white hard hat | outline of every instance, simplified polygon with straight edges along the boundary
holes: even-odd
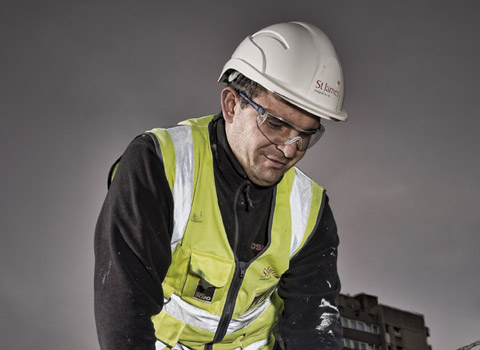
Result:
[[[344,84],[342,68],[335,50],[330,40],[320,29],[310,24],[299,22],[290,22],[271,25],[244,39],[237,48],[230,59],[225,65],[219,78],[220,82],[227,82],[232,71],[238,72],[276,94],[287,101],[317,116],[332,120],[343,121],[347,120],[347,113],[343,110]]]

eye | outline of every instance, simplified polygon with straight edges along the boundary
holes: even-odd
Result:
[[[268,117],[265,123],[271,128],[275,130],[281,130],[287,126],[285,123],[275,118],[269,117]]]

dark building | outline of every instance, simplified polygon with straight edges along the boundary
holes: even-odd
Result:
[[[361,293],[354,296],[340,294],[337,300],[337,302],[342,319],[342,323],[344,330],[344,343],[345,349],[362,350],[431,350],[431,346],[427,344],[427,339],[429,332],[425,324],[423,315],[405,311],[392,307],[379,304],[376,296]]]

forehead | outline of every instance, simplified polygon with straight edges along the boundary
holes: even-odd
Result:
[[[279,96],[269,91],[262,91],[256,98],[257,103],[259,104],[269,112],[275,116],[279,117],[304,130],[317,129],[320,125],[320,118],[286,101]]]

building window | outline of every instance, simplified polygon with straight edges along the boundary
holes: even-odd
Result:
[[[391,338],[389,333],[385,333],[385,337],[387,344],[390,344],[391,342]]]
[[[367,323],[364,323],[364,327],[366,332],[371,333],[373,333],[371,325]]]
[[[379,345],[366,343],[364,342],[353,340],[344,337],[343,341],[344,347],[348,349],[355,350],[381,350],[381,348]]]
[[[349,319],[348,322],[349,326],[347,327],[354,329],[356,329],[356,320],[353,320]]]
[[[375,334],[379,334],[379,327],[378,325],[370,324],[367,323],[362,321],[350,319],[342,317],[341,318],[341,323],[343,327],[358,330],[364,332],[372,333]]]
[[[396,327],[394,327],[394,335],[397,337],[401,337],[400,328]]]

